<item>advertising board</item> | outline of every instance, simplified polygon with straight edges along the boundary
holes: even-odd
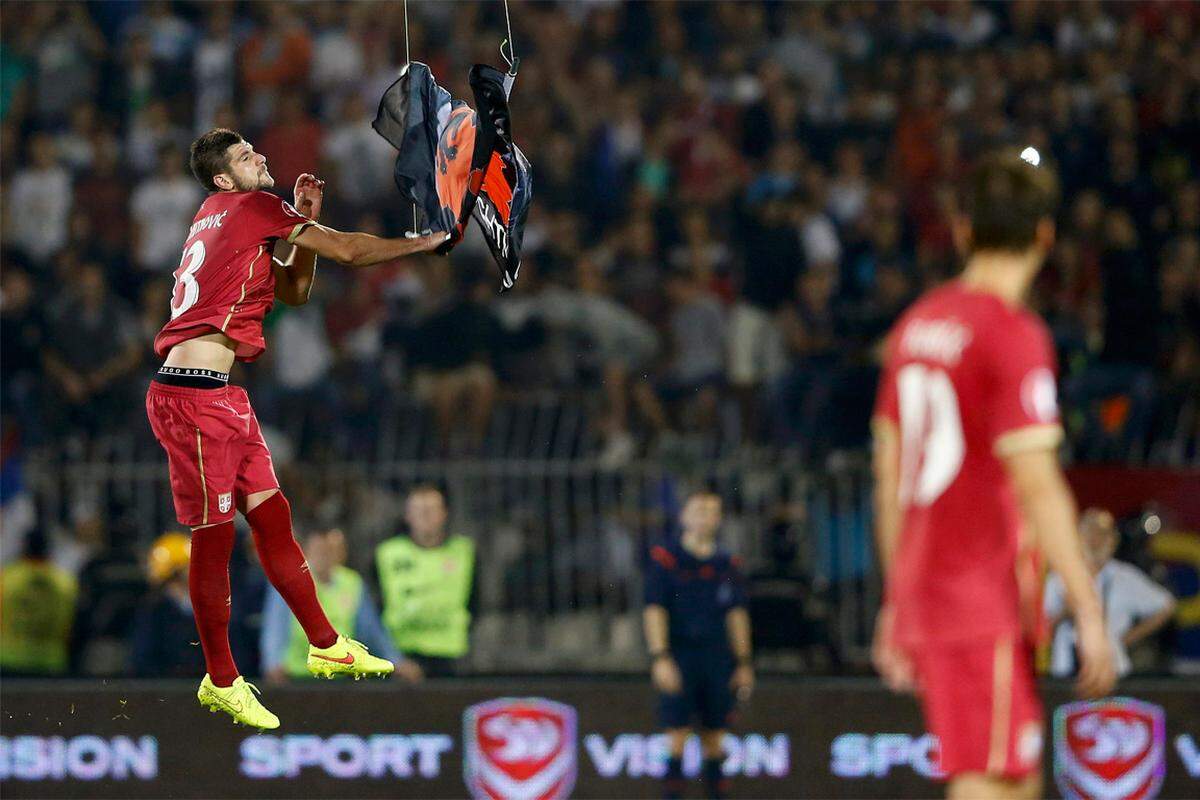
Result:
[[[191,684],[171,682],[5,682],[0,689],[0,779],[4,798],[261,798],[307,796],[460,798],[497,796],[519,800],[657,797],[665,759],[665,739],[654,730],[653,696],[645,680],[524,679],[433,682],[415,689],[390,683],[310,684],[269,689],[265,696],[284,724],[272,733],[252,733],[198,707]],[[936,739],[923,731],[915,702],[889,694],[870,679],[800,680],[766,678],[725,741],[725,769],[735,797],[776,798],[818,797],[863,798],[939,796]],[[1067,686],[1047,686],[1046,793],[1074,797],[1194,798],[1200,795],[1200,691],[1185,682],[1133,681],[1121,686],[1121,698],[1096,704],[1074,704]],[[685,752],[684,773],[695,777],[701,766],[697,740]]]

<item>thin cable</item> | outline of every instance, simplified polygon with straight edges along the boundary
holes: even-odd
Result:
[[[507,33],[507,37],[502,43],[500,47],[500,52],[502,57],[507,63],[510,69],[510,75],[515,65],[515,56],[509,11],[508,0],[503,0],[504,9]],[[505,44],[508,49],[507,55],[505,52]]]
[[[405,51],[406,60],[405,65],[405,73],[407,74],[411,63],[409,31],[408,8],[408,0],[403,0],[404,29]],[[413,215],[413,237],[417,236],[419,231],[418,224],[418,212],[417,203],[414,199],[412,207]]]

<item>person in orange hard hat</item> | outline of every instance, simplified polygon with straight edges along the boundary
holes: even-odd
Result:
[[[197,646],[198,636],[193,616],[188,587],[188,570],[190,558],[190,537],[179,531],[168,531],[156,539],[147,553],[146,568],[152,588],[140,603],[135,618],[132,642],[132,669],[138,677],[191,677],[204,663],[202,649]]]

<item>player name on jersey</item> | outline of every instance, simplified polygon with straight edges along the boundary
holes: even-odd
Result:
[[[190,239],[200,232],[213,228],[220,228],[229,210],[224,211],[206,216],[192,224],[187,238]]]
[[[958,364],[966,347],[972,339],[971,329],[952,319],[936,319],[932,320],[915,320],[905,329],[900,348],[903,356],[940,362],[952,366]]]

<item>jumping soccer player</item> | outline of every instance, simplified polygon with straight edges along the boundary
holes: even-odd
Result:
[[[644,630],[651,661],[651,677],[659,695],[659,718],[668,738],[668,762],[663,784],[664,798],[680,798],[685,790],[681,763],[694,716],[701,722],[702,775],[708,798],[726,797],[727,781],[722,774],[723,740],[737,699],[747,699],[754,686],[754,675],[751,659],[751,631],[744,585],[736,560],[718,546],[715,538],[722,519],[721,498],[704,490],[687,497],[681,516],[683,530],[678,542],[653,546],[645,586]]]
[[[173,499],[179,522],[192,528],[189,592],[207,668],[197,696],[203,706],[228,713],[237,722],[264,729],[278,728],[279,721],[256,697],[257,690],[238,674],[229,646],[230,592],[228,565],[234,543],[233,515],[239,509],[248,520],[263,569],[302,626],[310,644],[307,665],[313,674],[367,676],[392,673],[393,663],[370,655],[364,646],[335,632],[322,610],[303,555],[293,535],[290,507],[279,488],[268,449],[245,390],[228,384],[228,373],[235,360],[254,361],[265,349],[262,320],[276,298],[291,306],[306,303],[311,292],[317,255],[351,266],[366,266],[437,248],[448,236],[442,233],[416,238],[385,239],[362,233],[341,233],[318,224],[324,183],[307,173],[296,179],[295,207],[264,190],[275,185],[262,155],[233,130],[214,129],[191,143],[190,167],[197,180],[211,193],[198,210],[185,243],[171,301],[171,318],[153,342],[156,354],[165,360],[147,393],[146,406],[151,428],[168,456]],[[283,262],[272,257],[278,239],[295,246]]]
[[[1103,696],[1114,684],[1114,662],[1099,604],[1076,529],[1076,511],[1055,454],[1062,437],[1057,408],[1054,355],[1045,325],[1021,303],[1053,244],[1057,183],[1052,173],[1008,152],[983,159],[970,180],[967,217],[956,223],[955,238],[969,256],[961,277],[928,293],[904,314],[890,334],[873,424],[877,541],[886,579],[885,603],[877,624],[872,660],[891,688],[919,692],[928,729],[939,737],[941,762],[951,798],[1031,798],[1040,796],[1043,713],[1036,689],[1032,657],[1039,579],[1033,556],[1037,550],[1061,578],[1076,621],[1081,669],[1077,688],[1083,696]]]

